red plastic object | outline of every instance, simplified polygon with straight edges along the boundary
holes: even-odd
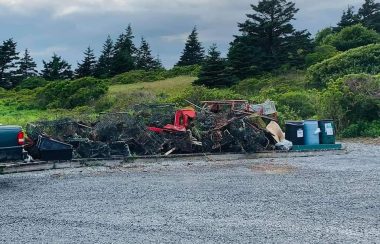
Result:
[[[148,130],[154,132],[158,133],[162,133],[164,130],[162,128],[152,127],[148,127]]]
[[[152,127],[148,127],[148,130],[159,133],[161,133],[165,131],[171,132],[186,132],[186,131],[189,126],[189,119],[193,119],[196,117],[196,113],[194,110],[188,109],[183,109],[181,110],[177,110],[175,114],[175,117],[174,124],[169,124],[165,126],[161,129],[161,128]]]

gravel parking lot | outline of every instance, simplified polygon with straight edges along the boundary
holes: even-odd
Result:
[[[264,159],[224,162],[190,161],[183,163],[164,163],[157,165],[128,165],[128,167],[71,169],[7,175],[0,175],[0,243],[177,243],[368,243],[380,243],[380,145],[370,145],[347,143],[349,154],[341,155],[326,154],[325,156],[281,159]]]

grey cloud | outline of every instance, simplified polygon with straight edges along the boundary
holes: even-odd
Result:
[[[20,49],[29,48],[40,65],[42,59],[48,59],[55,51],[74,65],[82,59],[82,52],[89,44],[99,53],[102,45],[108,34],[115,38],[131,22],[136,36],[136,45],[142,35],[150,42],[154,53],[159,54],[165,65],[169,67],[176,62],[183,48],[184,40],[195,24],[200,32],[200,38],[206,48],[213,43],[217,43],[223,54],[226,54],[230,42],[238,31],[237,23],[245,20],[245,14],[250,12],[250,4],[258,1],[242,0],[160,0],[67,0],[63,1],[51,0],[0,0],[0,22],[5,23],[0,30],[1,41],[12,36],[18,42]],[[336,24],[342,12],[348,5],[358,6],[365,0],[295,0],[297,6],[300,10],[296,17],[295,26],[299,29],[307,29],[314,33],[323,27]]]

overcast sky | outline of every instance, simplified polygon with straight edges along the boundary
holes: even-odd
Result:
[[[139,44],[141,36],[145,37],[151,45],[154,54],[159,55],[166,67],[170,67],[176,63],[183,48],[185,39],[195,24],[199,28],[201,42],[207,47],[215,42],[225,56],[228,49],[229,43],[233,39],[232,35],[237,33],[237,23],[246,19],[245,14],[250,12],[250,4],[257,3],[258,0],[0,0],[0,20],[2,24],[0,31],[1,41],[13,37],[18,44],[19,51],[28,47],[40,68],[43,59],[49,59],[54,52],[60,55],[75,67],[77,62],[81,60],[83,51],[90,45],[98,55],[108,34],[115,39],[131,22],[136,38],[134,43]],[[300,10],[296,17],[295,25],[297,29],[307,29],[313,34],[320,29],[327,26],[335,25],[340,18],[342,11],[349,5],[359,7],[365,0],[293,0]]]

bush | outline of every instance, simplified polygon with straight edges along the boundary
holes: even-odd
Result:
[[[320,46],[325,44],[326,40],[326,38],[334,34],[334,31],[332,27],[327,27],[329,28],[325,28],[317,32],[319,33],[316,34],[315,41],[316,45]]]
[[[380,72],[380,44],[372,44],[367,46],[356,48],[337,55],[320,63],[311,66],[307,71],[308,73],[309,85],[316,88],[325,88],[328,82],[332,80],[335,80],[349,74],[360,74],[358,73],[376,74]]]
[[[274,98],[277,104],[278,109],[281,110],[281,107],[285,106],[289,108],[288,110],[292,110],[296,116],[304,119],[308,119],[311,118],[316,115],[316,101],[317,99],[315,95],[315,92],[297,91],[293,91],[282,94],[279,94],[277,98]]]
[[[353,75],[348,75],[329,84],[327,89],[322,94],[321,104],[320,117],[333,119],[336,121],[338,129],[343,130],[343,129],[354,130],[354,128],[348,128],[349,124],[354,124],[363,121],[367,121],[369,122],[379,120],[380,116],[380,77],[376,76],[372,76],[365,74],[357,74]]]
[[[107,87],[102,80],[97,79],[93,78],[82,78],[77,80],[67,81],[57,81],[51,82],[45,87],[40,90],[37,94],[36,98],[38,106],[45,109],[48,108],[64,108],[71,109],[79,106],[83,106],[88,104],[98,99],[107,92],[108,88]]]
[[[307,55],[305,59],[306,65],[309,66],[310,66],[317,63],[322,62],[322,61],[330,58],[333,57],[339,53],[337,49],[333,46],[329,45],[324,45],[320,46],[317,46],[314,51],[314,52]]]
[[[167,71],[167,77],[165,78],[172,78],[178,76],[187,76],[198,77],[201,69],[201,66],[199,65],[192,65],[188,66],[176,66],[172,68],[173,69]]]
[[[128,84],[130,84],[140,82],[151,82],[165,79],[166,77],[166,71],[164,70],[155,70],[151,71],[139,70],[133,70],[135,71],[130,71],[116,76],[110,79],[111,83]]]
[[[20,89],[28,89],[32,90],[37,88],[39,87],[43,87],[48,84],[48,81],[41,77],[29,77],[21,82],[17,88]]]
[[[191,76],[195,77],[199,74],[201,66],[197,65],[191,65],[193,66],[188,66],[174,67],[173,69],[169,70],[162,69],[156,70],[147,71],[143,70],[135,70],[124,73],[116,76],[110,79],[110,83],[129,84],[141,82],[152,82],[165,79],[172,78],[179,76]]]
[[[234,92],[229,89],[209,89],[203,86],[194,86],[189,89],[175,96],[170,97],[162,100],[164,101],[162,102],[175,103],[184,106],[188,106],[189,104],[184,100],[188,100],[196,104],[200,104],[201,101],[210,100],[227,100],[240,99],[244,99],[244,96],[241,95]]]
[[[363,121],[353,124],[349,125],[348,127],[342,130],[341,135],[341,136],[345,138],[362,137],[380,137],[380,120],[376,120],[378,121],[367,122]]]
[[[268,98],[275,95],[285,93],[289,91],[295,91],[304,89],[306,84],[305,75],[303,71],[294,71],[276,76],[270,75],[266,75],[259,77],[249,78],[241,81],[237,84],[232,87],[232,90],[237,93],[247,96],[259,97],[263,97],[263,99],[257,99],[265,101]]]
[[[347,51],[347,50],[371,44],[380,43],[380,34],[373,30],[368,29],[361,25],[362,24],[358,24],[352,26],[346,27],[339,32],[325,38],[324,44],[335,46],[337,50],[342,51]]]

